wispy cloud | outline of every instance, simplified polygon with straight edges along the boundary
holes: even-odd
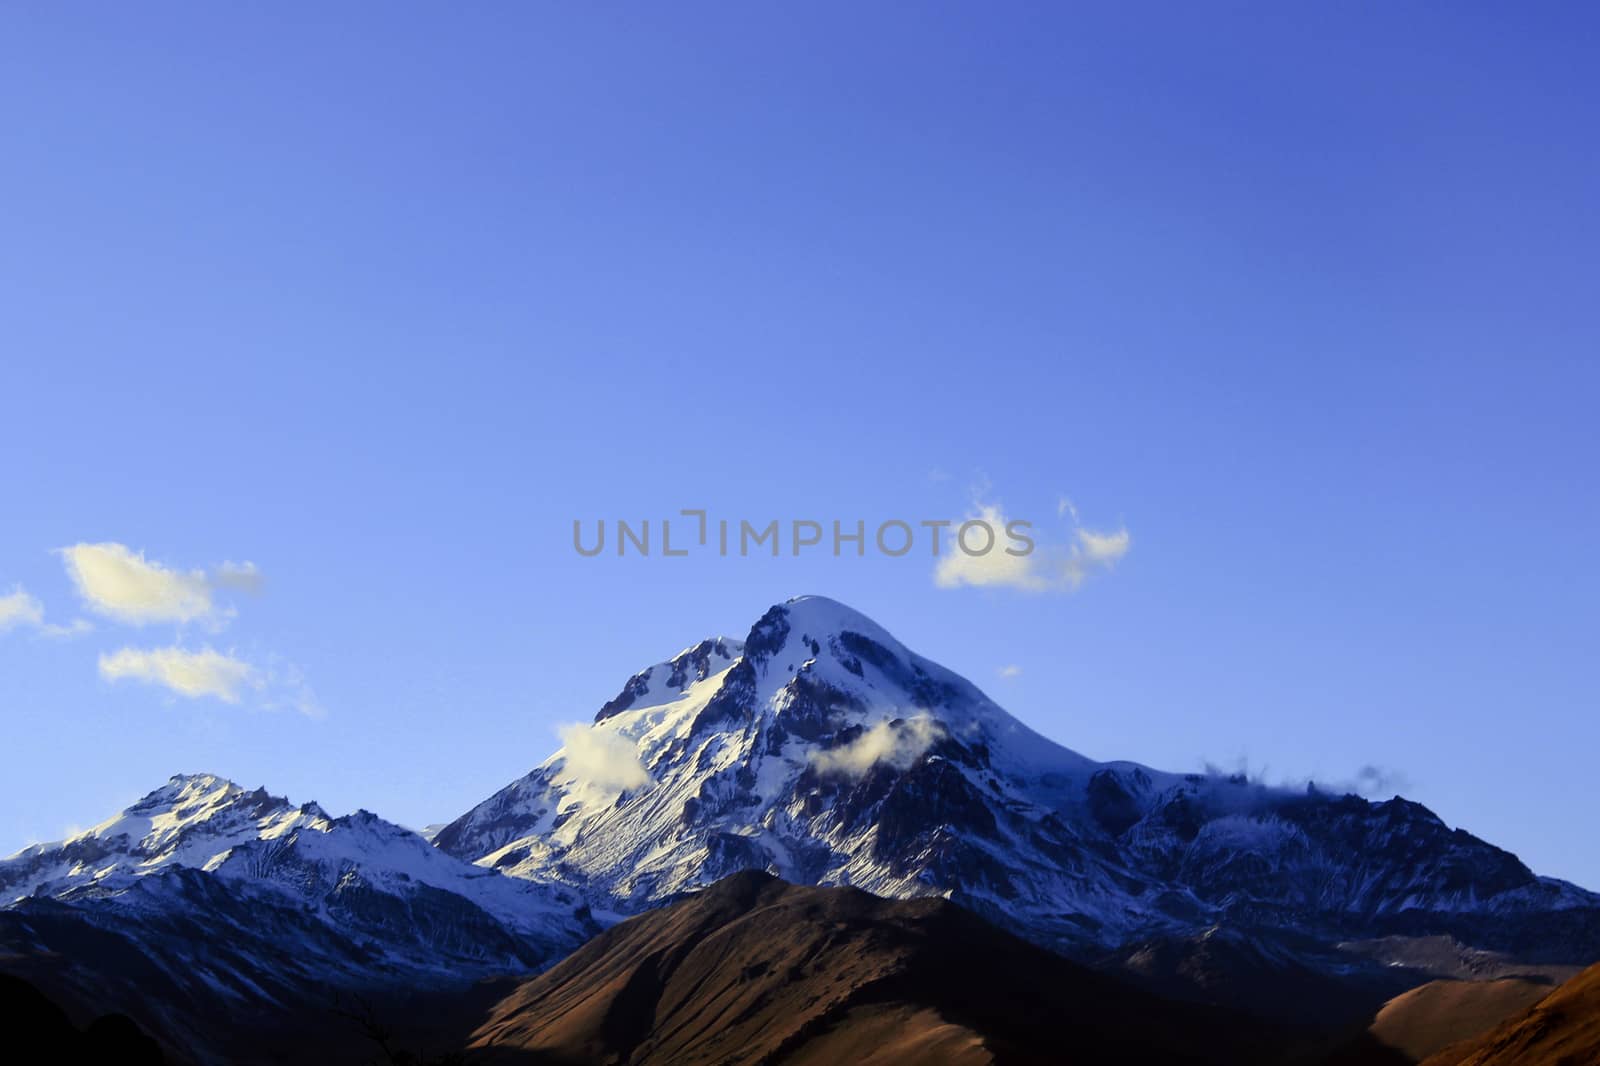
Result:
[[[999,669],[998,673],[1001,678],[1006,679],[1013,679],[1022,675],[1023,669],[1020,665],[1014,664],[1007,664]]]
[[[4,632],[20,627],[36,628],[43,625],[44,611],[41,602],[18,586],[13,592],[0,597],[0,632]]]
[[[1359,767],[1350,783],[1350,790],[1369,797],[1391,797],[1411,788],[1409,777],[1404,772],[1372,764]]]
[[[81,618],[65,624],[46,622],[44,607],[40,600],[17,585],[13,592],[0,597],[0,633],[20,628],[28,628],[49,637],[63,638],[79,635],[93,630],[93,624]]]
[[[1388,798],[1410,789],[1413,785],[1408,775],[1402,771],[1374,764],[1365,764],[1348,777],[1330,778],[1307,776],[1276,777],[1266,765],[1252,767],[1244,756],[1239,756],[1231,766],[1207,760],[1201,763],[1207,776],[1240,780],[1261,788],[1302,792],[1309,787],[1327,793],[1354,794],[1370,798]]]
[[[1012,554],[1025,549],[1007,541],[1003,532],[1013,522],[996,503],[979,503],[965,520],[986,522],[996,533],[996,542],[988,552],[975,555],[967,554],[957,542],[935,563],[934,582],[940,588],[981,587],[1010,588],[1033,593],[1076,591],[1091,574],[1111,570],[1129,551],[1132,539],[1126,528],[1107,532],[1090,529],[1076,523],[1076,509],[1063,497],[1058,507],[1060,517],[1072,517],[1065,540],[1050,541],[1035,527],[1028,534],[1035,542],[1029,554]]]
[[[115,621],[132,624],[204,622],[218,627],[231,617],[231,612],[216,605],[213,594],[216,589],[255,591],[261,586],[261,575],[253,563],[226,563],[210,572],[198,569],[187,571],[169,567],[117,542],[81,543],[59,550],[68,574],[88,608]]]
[[[607,791],[619,791],[644,785],[649,781],[649,775],[642,763],[635,743],[615,730],[576,723],[561,727],[558,732],[564,747],[564,775],[574,781],[594,786]]]
[[[858,778],[880,762],[901,770],[907,769],[945,734],[943,726],[930,716],[920,715],[907,719],[887,720],[879,722],[848,743],[832,749],[812,753],[809,760],[819,773]]]
[[[158,685],[186,698],[214,697],[230,704],[239,702],[241,689],[259,682],[257,670],[242,660],[209,649],[193,652],[176,647],[144,650],[128,648],[99,656],[99,673],[108,681],[130,679]]]
[[[272,654],[263,666],[257,668],[261,708],[268,711],[291,710],[311,718],[323,718],[326,714],[325,709],[301,668]]]
[[[210,584],[216,588],[224,588],[253,594],[260,592],[265,579],[257,567],[253,562],[235,563],[230,561],[223,563],[209,575]]]

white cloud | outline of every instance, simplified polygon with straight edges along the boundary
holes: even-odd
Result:
[[[210,584],[203,571],[180,572],[165,567],[118,543],[79,544],[60,550],[69,575],[90,608],[108,617],[135,624],[151,622],[185,622],[210,617],[214,611]]]
[[[1131,543],[1130,535],[1125,529],[1110,533],[1101,533],[1081,528],[1076,531],[1077,545],[1085,561],[1098,566],[1109,567],[1126,555]]]
[[[68,624],[46,623],[43,603],[19,586],[11,593],[0,597],[0,634],[15,628],[26,627],[31,628],[48,637],[63,638],[80,635],[93,629],[93,625],[85,619],[79,618]]]
[[[183,623],[197,621],[219,624],[226,621],[231,613],[215,605],[212,593],[217,589],[257,592],[263,578],[253,563],[225,563],[210,574],[202,570],[181,571],[152,560],[118,542],[82,543],[59,550],[79,595],[93,611],[118,621],[136,625],[159,622]]]
[[[1006,679],[1012,679],[1021,676],[1023,672],[1022,666],[1015,664],[1007,664],[998,671],[1000,677]]]
[[[641,763],[636,743],[614,730],[574,723],[561,727],[558,731],[564,747],[564,773],[569,779],[608,791],[619,791],[644,785],[649,781],[649,774]]]
[[[980,555],[967,554],[954,536],[934,567],[934,582],[939,588],[1006,587],[1034,593],[1075,591],[1090,574],[1111,569],[1128,552],[1132,540],[1126,528],[1104,533],[1077,525],[1075,508],[1064,498],[1058,503],[1058,514],[1072,517],[1073,523],[1070,538],[1062,544],[1042,541],[1035,526],[1023,530],[1036,543],[1027,555],[1011,555],[1007,549],[1024,550],[1024,545],[1005,534],[1010,520],[996,504],[979,504],[965,521],[982,521],[996,532],[992,548]],[[985,541],[977,532],[972,537],[974,547],[981,547]]]
[[[238,703],[241,688],[257,684],[258,678],[255,668],[238,659],[207,649],[197,652],[172,647],[146,650],[125,648],[111,654],[102,654],[99,659],[99,673],[108,681],[131,679],[159,685],[187,698],[215,697],[229,703]]]
[[[0,633],[20,626],[39,627],[43,625],[43,607],[39,600],[27,593],[19,586],[11,593],[0,597]]]
[[[909,719],[879,722],[850,742],[837,748],[811,753],[810,760],[819,773],[859,777],[881,761],[899,770],[907,769],[946,733],[943,726],[930,716],[920,715]]]

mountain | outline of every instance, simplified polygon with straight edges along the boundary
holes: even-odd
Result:
[[[208,775],[177,776],[110,821],[62,843],[36,846],[0,863],[0,953],[9,956],[5,969],[22,973],[61,1002],[133,1014],[173,1047],[198,1047],[196,1058],[233,1059],[222,1052],[253,1017],[310,1007],[323,1012],[343,995],[380,996],[436,986],[459,986],[493,974],[531,972],[570,951],[598,929],[577,894],[557,886],[505,877],[447,856],[416,834],[363,812],[335,819],[313,803],[300,805]]]
[[[1130,762],[1097,762],[1038,735],[961,677],[913,653],[861,613],[820,597],[802,597],[769,609],[742,639],[713,637],[635,675],[545,762],[454,821],[421,835],[362,811],[343,817],[207,775],[179,776],[95,829],[0,860],[0,970],[25,978],[78,1019],[125,1013],[161,1042],[173,1062],[295,1062],[384,1033],[456,1046],[508,981],[539,974],[608,926],[742,874],[695,906],[697,936],[719,936],[728,895],[773,904],[774,952],[802,943],[825,955],[836,937],[862,951],[991,974],[957,945],[1004,936],[1006,958],[1039,959],[1011,936],[1170,997],[1191,1020],[1234,1005],[1321,1027],[1370,1018],[1384,1001],[1433,977],[1554,972],[1600,959],[1600,896],[1532,872],[1516,858],[1407,801],[1271,788],[1238,776],[1166,773]],[[739,1008],[760,1013],[770,1001],[818,1012],[802,1043],[849,1021],[827,1013],[822,987],[835,979],[870,1024],[854,1033],[886,1033],[877,992],[916,984],[900,970],[856,971],[836,952],[828,970],[741,971],[741,981],[766,990]],[[1015,1019],[959,1012],[927,988],[894,1008],[941,1048],[999,1047]],[[660,1009],[666,945],[648,966],[628,963],[607,1016],[637,1038],[626,1054],[677,1039],[634,1013],[641,995]],[[597,942],[623,952],[592,970],[557,969],[578,988],[630,958],[639,924],[626,922]],[[1113,995],[1075,969],[1060,978],[1117,1017]],[[812,886],[852,887],[897,903],[876,911],[860,893],[807,894]],[[574,1009],[573,1040],[613,1039],[612,1020],[591,1032]],[[954,938],[948,955],[913,945],[935,928]],[[817,999],[797,1007],[783,988],[801,979]],[[751,870],[802,886],[788,896]],[[714,988],[730,976],[701,959]],[[823,923],[806,933],[798,913]]]
[[[757,872],[732,875],[700,893],[617,925],[498,1003],[471,1042],[486,1062],[696,1064],[936,1062],[950,1064],[1093,1062],[1249,1063],[1275,1049],[1277,1035],[1220,1012],[1160,1000],[1011,936],[945,899],[885,900],[857,890],[792,886]]]
[[[584,891],[597,911],[633,914],[742,869],[761,869],[801,885],[851,885],[885,897],[945,896],[1034,941],[1080,958],[1222,928],[1248,936],[1261,953],[1281,953],[1288,938],[1325,946],[1372,937],[1449,935],[1467,944],[1554,962],[1588,962],[1600,956],[1600,896],[1534,873],[1516,858],[1399,797],[1380,802],[1318,790],[1278,790],[1235,776],[1165,773],[1130,762],[1099,763],[1043,737],[1009,715],[967,680],[913,653],[864,615],[822,597],[803,597],[772,607],[738,640],[714,637],[638,674],[552,757],[436,833],[434,844],[455,857],[517,876],[571,884]],[[1315,960],[1321,971],[1371,969],[1383,959]]]
[[[1532,1005],[1484,1035],[1451,1046],[1426,1059],[1423,1066],[1579,1066],[1600,1062],[1600,965],[1595,965],[1580,973]]]

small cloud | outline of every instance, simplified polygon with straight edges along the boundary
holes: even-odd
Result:
[[[63,624],[46,623],[40,626],[40,632],[46,636],[54,638],[66,639],[82,635],[94,630],[94,625],[86,619],[78,618],[69,623]]]
[[[20,585],[13,592],[0,597],[0,634],[12,629],[26,627],[52,638],[68,638],[85,633],[93,629],[93,625],[85,619],[77,619],[68,624],[46,623],[44,607],[38,599],[25,591]]]
[[[94,544],[82,543],[59,550],[68,573],[82,599],[92,611],[117,621],[135,625],[163,622],[182,623],[194,621],[221,624],[231,615],[213,602],[214,590],[258,591],[262,578],[254,563],[226,563],[212,572],[174,569],[114,541]]]
[[[210,578],[211,583],[214,587],[234,590],[254,594],[260,592],[264,581],[263,575],[254,563],[247,561],[243,563],[225,562],[214,571]]]
[[[260,708],[268,711],[291,710],[311,718],[324,718],[327,712],[309,683],[303,669],[274,654],[267,656],[265,664],[257,668],[259,682],[257,686],[261,690]]]
[[[1083,559],[1094,566],[1109,567],[1125,556],[1131,544],[1130,534],[1124,529],[1111,533],[1101,533],[1081,528],[1076,531],[1077,546]]]
[[[125,648],[110,654],[102,654],[99,659],[99,673],[108,681],[131,679],[162,686],[181,696],[192,699],[211,696],[229,703],[238,703],[241,688],[258,682],[256,669],[241,660],[207,649],[195,653],[172,647],[147,650]]]
[[[1072,516],[1074,527],[1066,543],[1051,543],[1041,540],[1031,523],[1018,524],[1032,545],[1025,555],[1011,552],[1028,550],[1005,532],[1013,523],[997,504],[979,504],[965,521],[985,523],[996,533],[990,550],[976,556],[963,550],[958,536],[935,565],[934,582],[940,588],[977,587],[1006,587],[1034,593],[1074,591],[1093,573],[1109,570],[1128,553],[1132,539],[1126,528],[1104,533],[1076,525],[1076,513],[1069,500],[1061,499],[1057,511]]]
[[[906,770],[937,741],[945,736],[944,726],[930,716],[920,715],[909,719],[881,721],[848,743],[837,748],[811,753],[810,761],[820,774],[833,774],[857,778],[879,763],[886,763],[899,770]]]
[[[644,785],[651,779],[641,762],[637,746],[633,741],[613,729],[574,723],[562,727],[557,731],[563,744],[564,763],[563,772],[571,780],[609,791],[620,791]]]
[[[1409,778],[1404,773],[1376,765],[1368,764],[1358,769],[1350,789],[1363,796],[1394,796],[1410,788]]]
[[[43,625],[44,612],[41,602],[18,586],[12,593],[0,597],[0,633],[22,626],[37,628]]]
[[[1275,777],[1266,765],[1251,767],[1245,757],[1239,756],[1232,767],[1208,761],[1202,763],[1207,776],[1246,783],[1257,788],[1300,792],[1308,790],[1334,794],[1352,794],[1374,798],[1388,798],[1411,788],[1410,779],[1403,772],[1372,764],[1363,765],[1348,779],[1330,779],[1311,777]]]
[[[1000,677],[1004,679],[1012,679],[1021,676],[1023,672],[1023,668],[1019,665],[1015,664],[1008,664],[1000,668],[998,672]]]

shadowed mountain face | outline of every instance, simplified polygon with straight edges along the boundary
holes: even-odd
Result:
[[[1591,967],[1482,1036],[1453,1045],[1425,1060],[1425,1066],[1590,1066],[1600,1062],[1600,964]]]
[[[576,1063],[938,1062],[951,1064],[1090,1062],[1239,1063],[1256,1060],[1274,1046],[1269,1034],[1219,1012],[1160,1000],[1017,939],[942,899],[890,901],[853,890],[797,887],[755,872],[731,876],[706,891],[616,926],[499,1003],[472,1041],[488,1061]]]

